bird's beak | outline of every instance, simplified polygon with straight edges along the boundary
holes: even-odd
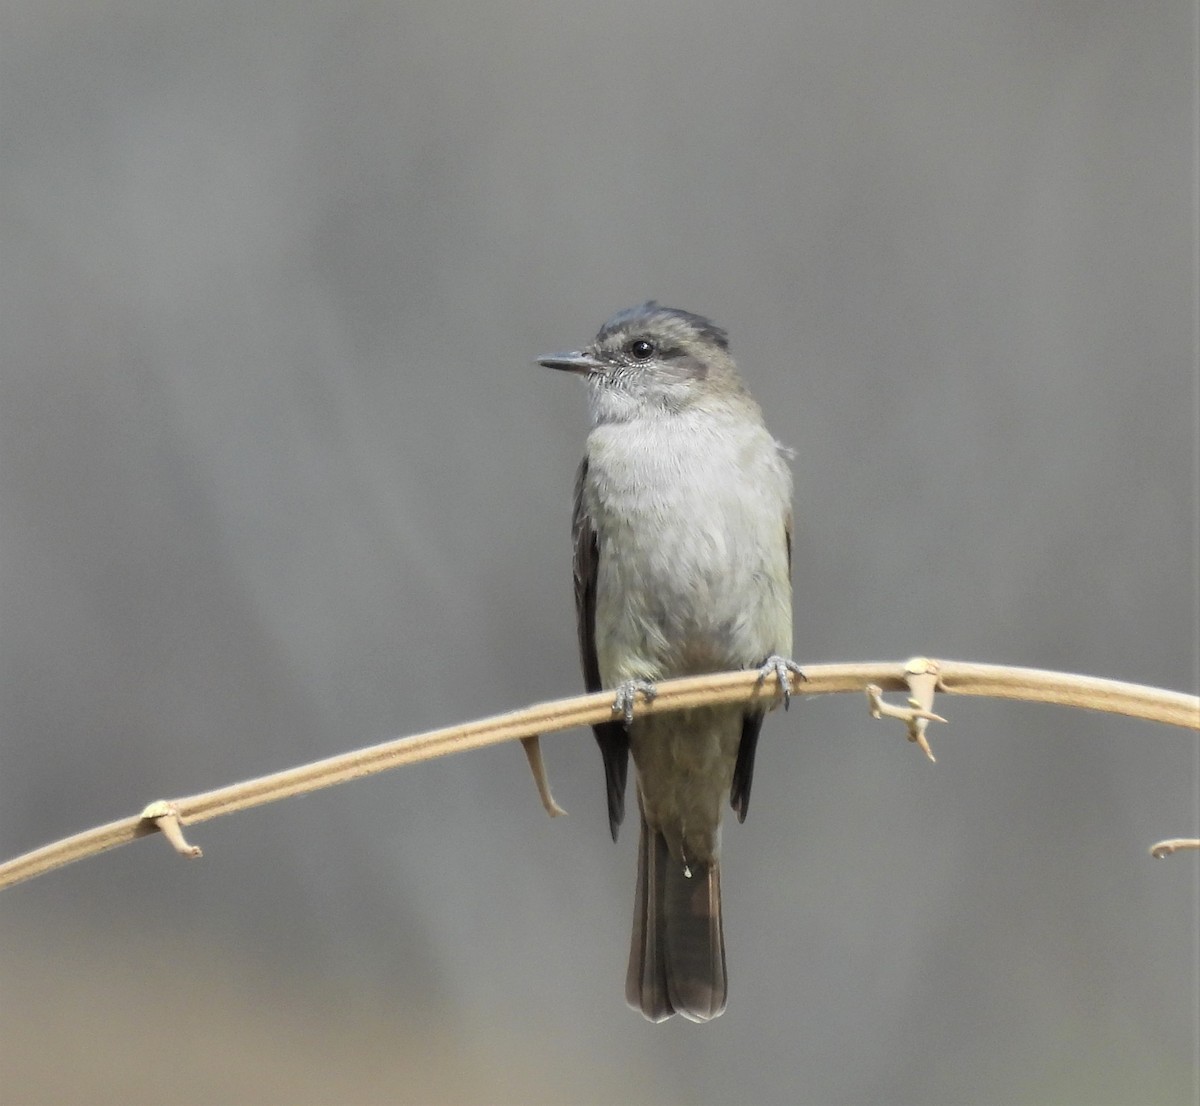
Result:
[[[577,351],[538,358],[537,363],[545,367],[571,372],[585,376],[602,372],[604,368],[603,364],[592,355],[581,351]]]

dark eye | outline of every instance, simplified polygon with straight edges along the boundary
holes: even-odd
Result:
[[[653,356],[655,349],[653,343],[645,339],[636,339],[627,344],[627,351],[632,358],[639,361],[644,361]]]

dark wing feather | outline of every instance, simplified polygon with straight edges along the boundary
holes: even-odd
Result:
[[[760,711],[743,715],[742,732],[733,774],[730,799],[731,805],[740,823],[745,821],[752,782],[757,744],[764,716]]]
[[[755,712],[744,715],[742,733],[732,780],[730,801],[740,823],[745,821],[752,783],[757,744],[764,716],[762,712]],[[790,512],[785,519],[784,536],[786,546],[788,569],[790,578],[792,562],[792,520]]]
[[[574,550],[574,585],[580,653],[586,689],[591,693],[602,690],[595,639],[595,617],[597,576],[599,552],[597,535],[586,512],[583,500],[583,492],[587,471],[586,456],[579,468],[576,482],[573,524]],[[629,756],[629,738],[624,726],[621,722],[605,722],[592,727],[601,751],[605,770],[610,831],[615,842],[624,814],[624,802]]]

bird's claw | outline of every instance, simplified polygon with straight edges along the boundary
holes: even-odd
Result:
[[[632,723],[634,706],[637,697],[640,693],[646,703],[652,702],[657,697],[657,687],[651,682],[638,679],[634,679],[625,682],[617,687],[612,708],[612,714],[622,716],[624,722],[627,726]]]
[[[777,654],[773,654],[765,660],[759,670],[758,683],[760,687],[773,674],[777,679],[785,711],[789,708],[792,689],[791,677],[795,676],[800,683],[808,680],[798,663],[790,659]]]

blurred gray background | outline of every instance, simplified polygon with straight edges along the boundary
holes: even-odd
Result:
[[[783,0],[761,3],[177,2],[8,0],[0,10],[0,419],[0,850],[4,857],[174,797],[381,740],[578,692],[568,538],[572,483],[587,424],[583,389],[531,360],[587,341],[611,311],[652,296],[722,323],[775,434],[796,448],[796,642],[803,662],[900,659],[913,653],[1065,670],[1196,690],[1195,4]],[[148,840],[9,891],[0,902],[0,1097],[16,1102],[1188,1103],[1196,1096],[1197,863],[1148,859],[1154,839],[1197,832],[1197,742],[1187,732],[1046,706],[945,700],[933,767],[856,697],[825,697],[767,721],[750,819],[724,836],[731,1006],[717,1023],[648,1025],[622,1002],[637,834],[608,840],[599,754],[583,730],[545,741],[555,792],[572,816],[546,819],[515,744],[421,766],[196,827],[206,859],[189,864]]]

